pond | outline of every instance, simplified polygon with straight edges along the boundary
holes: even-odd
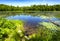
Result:
[[[26,13],[14,12],[0,12],[0,16],[2,16],[7,19],[12,20],[10,19],[19,20],[25,21],[25,25],[33,26],[34,27],[40,23],[41,22],[49,22],[58,23],[56,24],[60,25],[60,15],[59,17],[60,13],[59,11],[54,12],[50,11],[42,11],[40,12],[36,12],[32,13],[30,12],[28,13],[24,12]],[[5,13],[5,14],[4,15],[4,13]]]
[[[26,15],[17,15],[13,16],[10,16],[6,18],[12,20],[12,19],[17,20],[21,20],[26,22],[26,24],[31,25],[29,26],[36,25],[40,22],[48,22],[52,21],[50,22],[55,21],[60,21],[58,18],[52,17],[42,16],[38,16]]]

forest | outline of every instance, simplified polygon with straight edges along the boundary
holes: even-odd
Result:
[[[19,7],[21,6],[11,6],[13,5],[8,6],[10,5],[0,4],[0,11],[60,11],[60,5],[59,4],[55,5],[47,5],[49,4],[43,5],[37,5],[25,6]]]

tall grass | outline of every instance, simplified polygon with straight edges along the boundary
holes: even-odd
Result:
[[[26,36],[25,33],[24,25],[23,21],[19,20],[8,20],[1,18],[0,19],[0,41],[60,41],[60,27],[58,27],[52,23],[43,22],[39,24],[41,25],[37,27],[37,29],[36,33],[30,34],[32,35]]]

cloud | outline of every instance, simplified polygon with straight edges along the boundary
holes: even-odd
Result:
[[[60,0],[56,1],[58,0],[0,0],[0,4],[5,4],[17,6],[17,5],[22,6],[29,6],[35,4],[50,4],[48,5],[52,4],[50,5],[55,4],[60,4]]]

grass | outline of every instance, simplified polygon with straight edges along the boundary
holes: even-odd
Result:
[[[38,25],[37,32],[32,34],[28,36],[25,35],[24,22],[20,20],[8,20],[1,18],[0,19],[0,41],[60,41],[60,27],[58,27],[52,23],[43,22],[39,24],[41,25],[39,27]]]

